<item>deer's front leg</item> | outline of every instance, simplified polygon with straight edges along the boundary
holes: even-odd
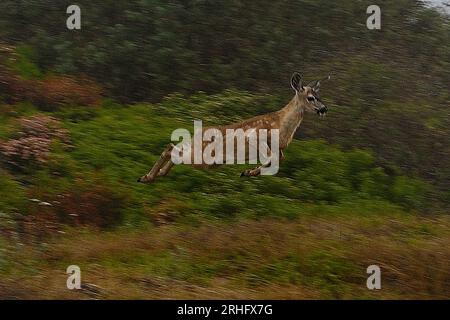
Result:
[[[241,177],[245,176],[248,177],[255,176],[259,176],[261,173],[261,168],[264,166],[260,166],[253,169],[248,169],[244,171],[241,173]]]
[[[271,162],[268,162],[267,164],[259,166],[253,169],[248,169],[241,173],[241,177],[245,176],[249,177],[254,176],[259,176],[261,173],[261,168],[271,167]],[[284,150],[280,150],[279,155],[280,163],[285,157],[283,151]]]

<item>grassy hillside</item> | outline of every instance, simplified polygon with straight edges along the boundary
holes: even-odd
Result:
[[[106,0],[99,2],[80,0],[81,30],[67,30],[67,4],[50,0],[0,1],[0,298],[446,298],[450,298],[450,143],[450,18],[420,0],[378,1],[381,11],[381,30],[367,29],[369,0],[300,0],[292,1]],[[210,171],[175,165],[169,175],[148,186],[136,182],[159,157],[175,128],[193,129],[193,120],[202,119],[205,126],[229,123],[278,109],[293,97],[288,81],[294,70],[304,74],[305,83],[331,75],[331,80],[322,82],[321,99],[329,109],[326,120],[308,113],[287,152],[278,175],[242,179],[239,174],[249,166],[223,166]],[[73,264],[81,266],[84,288],[76,292],[67,290],[65,269]],[[367,267],[374,263],[382,268],[382,291],[368,291],[365,285]]]
[[[450,240],[450,222],[448,216],[429,218],[390,212],[371,214],[353,207],[342,214],[311,214],[292,219],[261,218],[257,220],[241,219],[233,221],[197,221],[196,225],[179,223],[136,230],[119,230],[101,233],[85,229],[67,229],[64,234],[35,245],[6,246],[2,253],[8,256],[0,265],[1,274],[0,291],[2,298],[40,298],[89,299],[93,298],[134,299],[170,299],[179,298],[212,299],[431,299],[448,299],[450,295],[448,284],[450,253],[447,245]],[[81,267],[84,288],[79,291],[67,291],[65,269],[73,263]],[[382,290],[369,291],[366,287],[366,268],[374,263],[382,269]]]
[[[157,104],[120,105],[107,100],[97,107],[65,106],[51,112],[44,112],[27,103],[1,107],[2,168],[0,172],[0,202],[2,241],[0,256],[0,296],[11,298],[329,298],[448,298],[449,262],[450,221],[446,215],[422,214],[430,187],[426,182],[398,173],[388,172],[377,165],[374,155],[368,150],[345,150],[320,140],[295,141],[289,146],[278,176],[240,179],[240,172],[248,166],[225,166],[210,170],[199,170],[177,165],[170,174],[151,185],[138,184],[135,180],[149,169],[169,140],[171,131],[177,128],[193,129],[193,119],[204,119],[205,125],[225,123],[280,107],[282,102],[271,96],[235,91],[226,91],[216,95],[197,94],[193,96],[172,95]],[[80,265],[86,287],[78,292],[69,292],[65,286],[65,269],[72,264]],[[374,293],[365,287],[366,268],[372,264],[379,264],[383,271],[383,290]],[[314,115],[307,115],[305,123],[314,124],[320,120]]]

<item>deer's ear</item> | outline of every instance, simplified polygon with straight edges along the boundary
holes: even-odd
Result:
[[[312,81],[312,82],[307,85],[312,88],[315,92],[319,92],[321,83],[321,80],[315,80],[317,81]]]
[[[303,90],[302,79],[302,75],[299,73],[298,72],[294,72],[291,78],[291,87],[297,92],[302,92]]]
[[[320,80],[313,81],[307,85],[310,87],[316,92],[319,92],[321,84],[321,82],[327,80],[331,79],[331,75],[329,75],[325,78]]]

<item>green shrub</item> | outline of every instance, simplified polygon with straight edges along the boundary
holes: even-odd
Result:
[[[280,172],[275,176],[264,176],[252,178],[240,178],[240,173],[251,165],[222,166],[214,169],[200,170],[185,166],[175,166],[167,177],[159,178],[150,186],[136,183],[136,179],[150,169],[170,140],[170,132],[178,127],[192,128],[192,119],[210,116],[208,123],[226,123],[229,115],[217,111],[223,107],[234,108],[241,102],[249,107],[260,99],[258,95],[228,91],[222,95],[207,96],[201,93],[189,98],[179,95],[170,96],[158,105],[144,104],[121,106],[108,101],[105,108],[98,108],[92,116],[79,117],[67,108],[55,113],[70,138],[71,146],[67,148],[63,142],[53,141],[44,165],[35,170],[26,170],[30,173],[24,178],[37,198],[54,200],[58,195],[65,194],[68,199],[58,215],[76,210],[68,204],[82,201],[88,204],[91,219],[85,216],[79,223],[103,226],[116,225],[124,221],[129,224],[139,224],[157,219],[160,223],[201,215],[222,218],[274,216],[292,218],[302,214],[323,212],[329,214],[350,212],[377,213],[388,210],[398,210],[396,203],[408,209],[422,209],[427,198],[427,185],[419,180],[399,176],[399,171],[387,171],[377,165],[371,150],[346,150],[321,140],[293,141],[285,151],[286,158],[280,165]],[[102,212],[111,212],[112,221],[103,221]],[[92,181],[81,184],[76,181],[87,177]],[[241,114],[235,108],[236,116]],[[113,206],[116,201],[118,210]],[[95,175],[102,178],[93,179]]]
[[[0,169],[0,212],[8,213],[14,211],[20,211],[24,208],[26,203],[25,188],[21,186],[21,184],[14,179],[11,175]]]
[[[19,76],[25,79],[37,79],[42,77],[42,73],[38,66],[34,63],[35,59],[35,53],[32,47],[26,45],[22,45],[17,47],[8,60],[7,63]]]
[[[426,183],[420,180],[416,179],[409,178],[404,176],[400,176],[395,178],[394,182],[391,188],[392,201],[401,205],[408,209],[420,209],[426,207],[426,195],[430,188]]]

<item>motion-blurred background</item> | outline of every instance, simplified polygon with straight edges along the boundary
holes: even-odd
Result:
[[[338,0],[253,1],[231,0],[105,0],[101,1],[1,0],[0,13],[0,299],[71,298],[280,298],[371,299],[450,298],[450,28],[448,12],[418,0],[376,1],[381,10],[381,30],[367,30],[367,8],[373,1]],[[288,80],[293,71],[300,71],[310,81],[332,74],[332,79],[322,84],[321,95],[329,110],[326,120],[307,114],[277,176],[239,179],[243,166],[226,166],[213,170],[197,170],[177,165],[168,176],[150,185],[136,184],[136,179],[146,173],[170,139],[170,133],[177,128],[192,128],[194,118],[208,125],[228,123],[281,108],[293,97]],[[81,290],[67,290],[65,270],[70,264],[81,267],[83,286]],[[366,268],[374,263],[382,269],[382,290],[368,290]],[[81,30],[68,30],[66,8],[74,3],[81,8]]]

